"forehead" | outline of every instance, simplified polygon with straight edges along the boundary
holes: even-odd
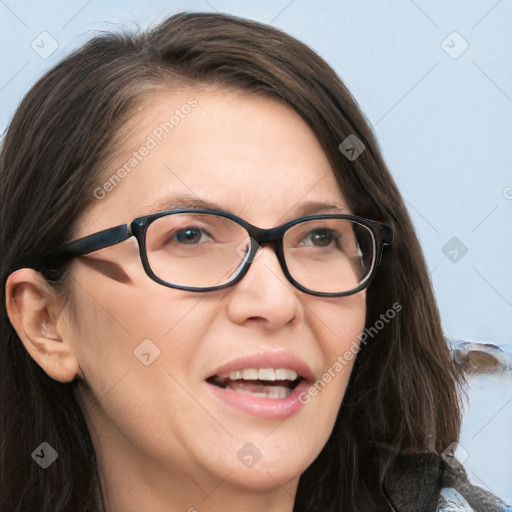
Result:
[[[204,91],[190,89],[171,93],[160,92],[147,100],[129,121],[120,135],[120,142],[115,158],[105,171],[100,187],[107,190],[101,200],[96,200],[88,223],[99,229],[130,221],[138,216],[166,209],[171,205],[186,206],[174,200],[178,196],[214,204],[262,227],[270,227],[295,217],[306,203],[329,203],[344,208],[345,202],[325,153],[309,127],[291,108],[273,98],[220,90]]]

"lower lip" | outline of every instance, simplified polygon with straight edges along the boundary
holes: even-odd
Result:
[[[271,419],[285,419],[298,412],[304,404],[299,401],[299,397],[304,392],[308,392],[309,384],[302,380],[291,394],[283,398],[267,398],[254,396],[246,393],[241,393],[228,389],[221,388],[212,384],[206,383],[215,394],[219,398],[231,406],[242,411],[259,417]]]

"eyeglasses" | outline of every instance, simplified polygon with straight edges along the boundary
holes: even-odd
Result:
[[[140,256],[144,270],[151,279],[165,286],[178,289],[201,292],[223,289],[240,281],[258,254],[258,249],[265,244],[272,244],[283,272],[292,285],[306,293],[318,296],[344,296],[353,294],[367,287],[374,275],[381,258],[383,246],[392,244],[392,228],[381,223],[350,215],[334,214],[323,214],[300,217],[272,229],[259,228],[232,214],[220,210],[200,209],[174,209],[137,218],[128,224],[116,226],[67,243],[54,256],[52,267],[57,268],[73,259],[122,242],[133,236],[137,239]]]

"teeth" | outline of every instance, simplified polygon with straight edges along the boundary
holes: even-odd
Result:
[[[251,369],[244,369],[242,372],[242,376],[243,380],[257,380],[258,378],[258,370],[250,368]]]
[[[247,383],[242,380],[238,381],[230,382],[226,388],[241,394],[248,394],[252,396],[275,399],[285,398],[293,392],[293,389],[280,385],[270,385]]]
[[[276,374],[273,368],[264,368],[258,370],[258,379],[260,380],[275,381],[276,377]]]
[[[234,370],[227,373],[218,375],[217,378],[228,378],[233,381],[238,380],[263,380],[268,381],[283,380],[294,381],[298,378],[298,374],[294,370],[283,368],[265,368],[259,369],[251,368],[247,368],[242,370]]]
[[[297,379],[298,375],[295,371],[288,369],[283,368],[279,368],[275,370],[276,380],[288,380],[293,381]]]
[[[224,389],[228,389],[239,393],[262,397],[277,399],[285,398],[294,391],[299,375],[293,370],[286,368],[245,368],[222,373],[207,379],[209,383],[213,384]]]
[[[229,377],[232,380],[240,380],[244,377],[243,376],[242,370],[235,370],[230,372]]]

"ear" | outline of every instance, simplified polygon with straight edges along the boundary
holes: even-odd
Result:
[[[26,349],[37,364],[53,379],[63,383],[73,381],[80,371],[79,365],[76,358],[72,340],[63,338],[59,329],[63,322],[64,315],[58,296],[55,291],[43,277],[34,270],[25,268],[12,273],[7,280],[5,293],[7,310],[10,321]]]

